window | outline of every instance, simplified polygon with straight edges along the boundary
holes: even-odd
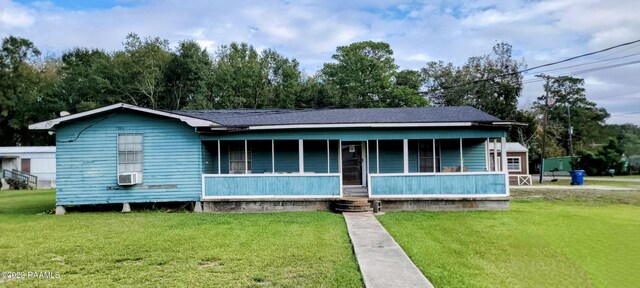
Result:
[[[118,165],[118,174],[136,172],[142,175],[143,171],[143,137],[142,133],[120,133],[117,140],[118,144],[118,157],[117,161]]]
[[[252,161],[252,155],[250,147],[246,154],[245,153],[244,141],[237,142],[233,142],[229,147],[229,174],[238,174],[251,173]],[[248,156],[246,162],[248,167],[249,168],[245,169],[245,155]]]
[[[507,157],[507,167],[508,171],[521,171],[520,157]]]
[[[418,147],[418,156],[419,172],[436,172],[439,170],[440,162],[440,156],[438,143],[436,140],[435,155],[435,164],[436,166],[434,170],[434,140],[419,140]]]

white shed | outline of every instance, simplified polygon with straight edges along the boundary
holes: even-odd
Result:
[[[55,188],[56,174],[56,146],[23,146],[21,147],[0,147],[0,161],[1,159],[2,170],[17,170],[38,177],[37,186],[39,188]]]

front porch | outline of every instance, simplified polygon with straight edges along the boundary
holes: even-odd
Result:
[[[332,201],[345,197],[362,197],[371,201],[385,201],[389,206],[407,210],[396,201],[414,202],[425,202],[416,206],[424,207],[445,201],[460,207],[485,207],[477,201],[495,201],[508,203],[509,190],[507,171],[497,171],[495,167],[507,167],[493,162],[507,157],[492,154],[488,148],[490,142],[499,145],[504,145],[505,139],[501,133],[488,133],[487,137],[431,138],[391,138],[371,139],[375,134],[359,139],[340,137],[320,139],[307,136],[303,139],[291,139],[280,136],[268,139],[238,135],[222,137],[205,137],[202,142],[202,191],[201,200],[211,207],[224,204],[227,208],[234,205],[249,206],[270,202],[275,206],[303,202],[317,202],[309,207],[327,207]]]

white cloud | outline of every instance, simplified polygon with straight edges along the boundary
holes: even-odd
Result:
[[[13,4],[11,1],[5,0],[0,2],[0,26],[4,26],[8,28],[25,28],[30,26],[34,24],[35,20],[33,16],[31,16],[28,10],[22,6]]]
[[[607,47],[638,38],[640,27],[640,0],[607,1],[601,0],[563,0],[555,1],[445,0],[422,3],[396,0],[356,1],[239,1],[231,2],[198,0],[177,2],[169,0],[147,1],[128,1],[121,6],[104,9],[73,10],[56,6],[54,1],[32,3],[27,6],[6,0],[0,0],[0,37],[15,35],[31,39],[40,49],[60,52],[78,46],[102,48],[106,50],[120,49],[126,33],[135,32],[143,36],[157,36],[168,39],[174,44],[181,40],[192,39],[213,53],[218,45],[245,41],[261,49],[272,48],[289,57],[297,58],[307,73],[312,74],[326,62],[330,61],[336,47],[364,40],[380,40],[390,43],[394,50],[397,63],[404,69],[419,69],[428,61],[440,60],[462,64],[468,57],[489,53],[495,43],[504,41],[513,45],[517,58],[524,58],[530,67]],[[577,75],[586,78],[587,96],[594,99],[640,89],[637,83],[640,65],[635,65]],[[597,103],[615,113],[628,113],[640,106],[640,94],[621,97],[627,105],[620,105],[620,101],[601,101]],[[640,52],[640,44],[551,67],[556,68]],[[528,103],[543,93],[541,81],[525,85],[521,103]],[[560,75],[584,69],[640,59],[636,56],[615,61],[547,72],[554,75]],[[640,125],[640,119],[625,118]],[[524,76],[528,80],[534,76]]]

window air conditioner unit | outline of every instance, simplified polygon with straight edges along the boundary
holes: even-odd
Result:
[[[122,173],[118,175],[118,185],[125,186],[135,185],[136,184],[141,182],[141,175],[138,173]]]

